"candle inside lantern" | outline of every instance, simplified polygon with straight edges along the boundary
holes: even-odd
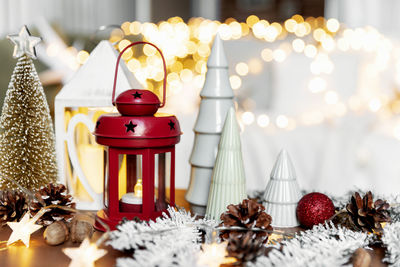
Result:
[[[130,192],[123,195],[121,199],[122,202],[128,204],[142,205],[142,180],[140,177],[137,181],[137,182],[134,187],[134,192]]]

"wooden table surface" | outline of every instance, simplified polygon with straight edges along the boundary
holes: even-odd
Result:
[[[41,229],[31,235],[30,247],[26,248],[22,242],[18,242],[6,248],[4,243],[0,244],[0,267],[67,267],[71,260],[62,252],[62,248],[71,247],[77,247],[80,245],[70,241],[58,246],[50,246],[44,243],[43,234],[44,229]],[[97,267],[115,266],[116,258],[129,256],[131,255],[114,250],[109,246],[104,245],[100,248],[108,249],[108,253],[97,261],[95,265]],[[384,250],[380,248],[374,248],[374,251],[369,251],[372,257],[372,261],[371,266],[378,267],[388,265],[381,263],[384,255]],[[184,190],[176,190],[177,205],[187,208],[188,204],[184,200]],[[11,233],[11,229],[7,226],[0,228],[0,241],[7,241]],[[102,233],[100,232],[95,232],[93,236],[92,240],[97,240]]]

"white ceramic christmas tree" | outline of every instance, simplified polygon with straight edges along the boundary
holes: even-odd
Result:
[[[267,185],[263,198],[263,203],[266,209],[266,212],[271,215],[272,219],[271,225],[275,227],[294,227],[299,225],[296,214],[297,203],[302,197],[296,178],[295,170],[291,160],[286,150],[282,150],[278,156],[270,175],[270,180]]]
[[[229,81],[228,66],[222,42],[218,34],[215,38],[207,65],[208,69],[204,86],[200,94],[201,98],[201,103],[196,123],[194,128],[195,136],[194,145],[190,159],[191,169],[191,178],[189,187],[186,195],[186,199],[191,205],[192,211],[197,214],[201,215],[205,214],[209,191],[212,173],[218,149],[218,146],[223,125],[227,112],[233,105],[233,99],[234,95]]]
[[[242,200],[246,198],[246,181],[241,149],[240,132],[235,113],[234,108],[231,107],[227,115],[224,125],[219,145],[218,152],[212,177],[206,212],[206,217],[212,219],[219,221],[220,220],[220,216],[226,209],[229,204],[239,204]]]

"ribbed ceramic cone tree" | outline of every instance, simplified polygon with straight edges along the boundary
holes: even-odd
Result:
[[[219,145],[218,152],[212,177],[206,212],[206,217],[212,219],[219,221],[220,220],[220,216],[226,209],[229,204],[239,204],[242,200],[246,198],[246,181],[241,149],[240,132],[235,113],[234,108],[230,108],[227,115],[223,129]]]
[[[209,191],[212,173],[218,149],[218,146],[223,125],[227,112],[233,105],[233,99],[234,95],[229,80],[228,65],[222,42],[218,34],[215,38],[207,65],[208,69],[204,86],[200,94],[201,98],[201,103],[196,123],[194,128],[195,136],[194,145],[190,159],[191,169],[191,178],[189,187],[186,195],[186,199],[191,205],[193,212],[201,215],[205,214]]]
[[[291,160],[286,150],[282,150],[278,156],[274,166],[270,175],[270,179],[267,185],[263,198],[263,203],[266,208],[266,212],[272,216],[272,226],[277,227],[294,227],[299,225],[296,214],[296,209],[298,201],[300,200],[302,196],[296,178],[295,170]]]

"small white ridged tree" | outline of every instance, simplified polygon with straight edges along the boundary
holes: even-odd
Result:
[[[270,175],[270,179],[265,190],[263,198],[263,204],[266,208],[266,212],[271,215],[272,219],[273,219],[271,225],[275,227],[294,227],[299,225],[296,214],[297,205],[302,196],[296,178],[295,170],[291,160],[286,150],[283,149],[278,156]]]
[[[215,38],[207,65],[208,69],[204,86],[200,94],[201,98],[201,103],[196,123],[194,128],[195,136],[194,145],[190,159],[191,169],[191,177],[189,187],[186,196],[186,200],[191,204],[192,212],[201,215],[205,214],[209,191],[212,173],[218,149],[218,146],[223,125],[227,112],[230,108],[234,106],[233,101],[234,95],[229,81],[228,64],[225,54],[222,42],[218,34]]]
[[[234,108],[230,108],[226,118],[219,145],[218,152],[213,172],[206,212],[206,217],[218,221],[220,220],[220,215],[226,211],[227,206],[231,204],[236,205],[240,203],[247,197],[246,192],[246,181],[241,149],[240,134],[240,130],[236,118]]]

